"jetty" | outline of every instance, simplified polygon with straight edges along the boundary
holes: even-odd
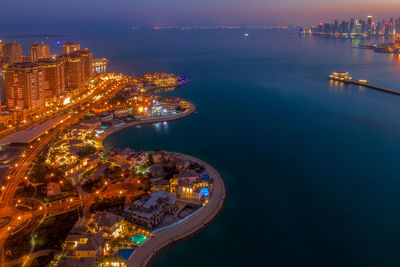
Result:
[[[330,75],[329,75],[328,79],[335,81],[352,84],[354,84],[381,91],[397,95],[400,95],[400,91],[395,90],[383,87],[370,84],[369,84],[367,80],[359,79],[361,80],[354,79],[354,78],[350,76],[349,72],[334,72]]]

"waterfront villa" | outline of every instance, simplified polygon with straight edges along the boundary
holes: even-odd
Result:
[[[124,213],[127,220],[137,224],[151,229],[158,225],[166,213],[173,214],[178,210],[175,195],[165,191],[159,190],[152,193],[150,197],[139,199],[141,200],[135,200],[131,206],[126,205],[124,209]]]

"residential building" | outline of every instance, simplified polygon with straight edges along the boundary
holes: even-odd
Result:
[[[55,59],[39,59],[37,63],[41,66],[44,72],[45,78],[45,96],[48,100],[52,99],[56,99],[58,97],[62,96],[65,92],[65,66],[64,61]]]
[[[82,59],[80,55],[74,54],[67,54],[59,57],[60,60],[64,61],[65,66],[64,68],[65,86],[65,90],[70,92],[74,92],[78,90],[78,91],[84,88],[85,82],[85,77],[84,70],[82,64]]]
[[[31,46],[30,53],[32,63],[33,62],[35,62],[40,59],[46,59],[50,58],[50,50],[49,45],[44,43],[45,42],[40,42],[42,43],[37,43]]]
[[[73,233],[68,235],[65,241],[65,244],[67,252],[65,256],[67,257],[79,259],[82,258],[93,258],[100,257],[104,255],[105,241],[101,233],[87,233],[75,234]]]
[[[126,108],[121,108],[123,109],[118,109],[114,111],[114,116],[118,118],[124,118],[128,116],[129,114],[129,110]]]
[[[127,220],[142,226],[152,229],[159,224],[166,213],[173,214],[178,210],[175,195],[165,191],[159,190],[154,192],[148,197],[143,198],[139,200],[135,200],[131,206],[126,205],[124,208],[124,213],[127,219]]]
[[[10,108],[23,109],[27,109],[31,111],[41,109],[45,104],[45,76],[43,71],[37,63],[25,63],[16,63],[8,67],[6,73],[6,92],[7,106]]]
[[[114,116],[113,115],[112,113],[104,112],[100,114],[99,117],[100,121],[103,122],[107,122],[112,121]]]
[[[4,43],[0,41],[0,64],[3,60],[3,51]]]
[[[94,232],[117,236],[119,236],[121,232],[122,233],[124,226],[123,221],[124,223],[124,218],[115,214],[106,211],[104,212],[98,212],[93,215],[93,219],[91,223],[88,225],[88,229]]]
[[[176,178],[170,180],[171,186],[170,184],[171,191],[175,192],[178,199],[196,202],[199,203],[204,199],[208,197],[210,192],[210,184],[208,181],[197,176],[198,177],[182,177],[178,178],[176,184]]]
[[[83,73],[84,77],[84,81],[85,81],[91,78],[93,74],[93,66],[92,68],[93,62],[93,56],[91,52],[87,49],[83,49],[85,50],[79,50],[73,53],[78,55],[81,57]]]
[[[80,44],[78,44],[74,42],[68,42],[64,44],[63,43],[62,50],[63,54],[65,55],[70,54],[76,51],[80,50]]]
[[[91,127],[91,129],[93,129],[101,126],[101,121],[97,119],[87,119],[81,122],[82,125]]]
[[[3,46],[3,59],[4,63],[11,65],[12,64],[22,62],[22,46],[21,44],[13,43],[8,43]]]

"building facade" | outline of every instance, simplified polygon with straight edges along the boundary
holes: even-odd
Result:
[[[175,195],[165,191],[159,190],[152,193],[150,197],[139,200],[135,200],[132,206],[125,206],[124,210],[125,218],[129,221],[148,228],[151,229],[159,224],[166,213],[175,214],[178,208]]]
[[[66,55],[80,50],[80,44],[78,44],[74,42],[68,42],[63,45],[62,50],[63,54],[65,54]]]
[[[39,65],[35,63],[15,63],[7,68],[5,80],[6,80],[6,99],[8,108],[13,109],[27,109],[30,111],[38,110],[44,107],[45,103],[45,76],[43,71]]]
[[[44,72],[45,78],[45,96],[46,100],[51,101],[56,99],[64,94],[65,90],[65,65],[64,61],[55,59],[39,59],[38,63],[42,68]]]
[[[12,64],[22,62],[22,46],[21,44],[13,43],[8,43],[3,46],[3,59],[4,63],[11,65]]]
[[[79,55],[81,57],[83,73],[84,73],[84,79],[85,81],[92,77],[93,73],[93,56],[91,52],[87,49],[83,49],[85,50],[80,50],[75,52],[75,54]]]
[[[0,64],[3,60],[3,51],[4,43],[0,41]]]
[[[67,54],[59,57],[59,59],[63,61],[65,66],[64,70],[65,76],[64,74],[65,80],[65,90],[71,92],[82,89],[84,88],[85,80],[85,74],[81,56],[76,54]]]
[[[37,43],[31,46],[30,53],[31,57],[31,61],[35,62],[40,59],[46,59],[50,58],[50,50],[49,45],[43,42],[41,43]]]

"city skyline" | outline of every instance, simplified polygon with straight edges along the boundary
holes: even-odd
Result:
[[[379,19],[393,16],[397,17],[395,10],[400,10],[400,3],[393,0],[379,1],[363,1],[362,5],[356,0],[344,1],[340,0],[333,3],[329,3],[313,0],[303,0],[293,3],[288,0],[283,1],[273,0],[264,1],[252,0],[248,1],[238,0],[233,1],[221,0],[216,2],[208,0],[200,2],[176,0],[166,2],[157,0],[146,1],[146,3],[139,3],[122,0],[110,2],[101,0],[95,2],[91,0],[79,3],[79,9],[75,8],[78,3],[76,0],[65,2],[53,2],[46,0],[30,1],[22,0],[20,1],[7,1],[3,4],[4,8],[0,12],[0,21],[8,25],[7,30],[20,29],[24,25],[30,29],[44,29],[54,28],[70,30],[78,24],[86,23],[84,28],[103,23],[103,27],[114,25],[137,25],[146,26],[169,25],[219,25],[226,24],[249,25],[259,24],[272,25],[284,25],[295,26],[300,24],[305,25],[311,25],[316,21],[337,19],[341,20],[353,17],[364,17],[371,15]],[[49,26],[47,21],[53,21]],[[345,4],[347,9],[342,10]],[[21,9],[22,4],[25,8]]]

